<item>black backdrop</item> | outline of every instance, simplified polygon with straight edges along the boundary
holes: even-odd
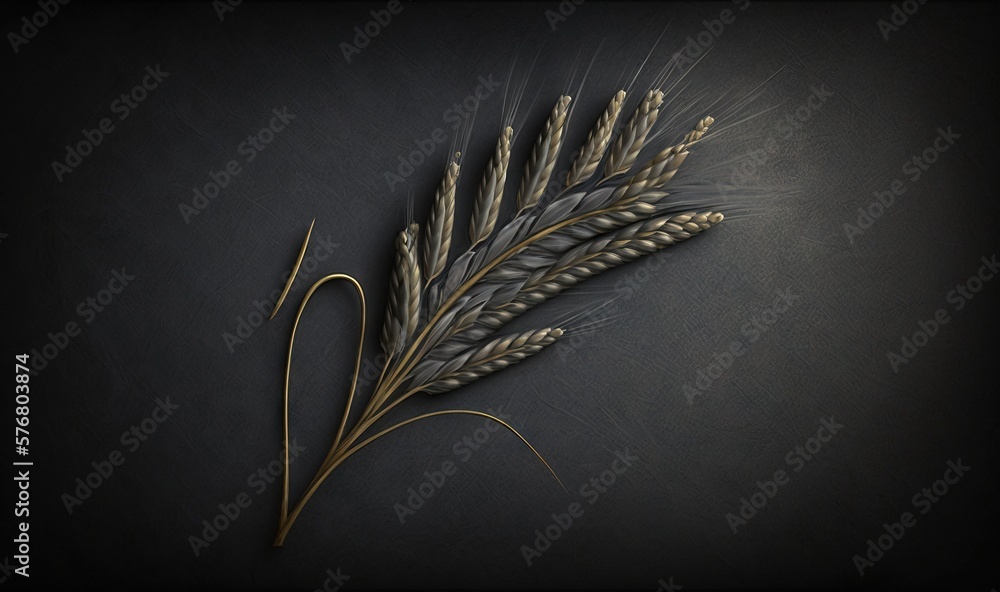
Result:
[[[608,587],[641,589],[752,586],[997,586],[996,337],[998,284],[970,282],[971,300],[956,293],[996,252],[996,11],[987,5],[899,3],[893,30],[894,4],[578,4],[403,4],[372,40],[345,58],[345,46],[388,4],[243,4],[225,11],[207,2],[170,5],[68,4],[4,57],[8,130],[0,250],[5,272],[4,350],[8,356],[33,350],[54,358],[31,379],[31,576],[35,584],[333,588],[338,571],[344,588],[432,587]],[[570,492],[564,492],[513,435],[481,430],[482,419],[453,416],[416,424],[368,448],[338,470],[308,506],[283,549],[272,549],[281,487],[253,475],[279,458],[283,359],[294,311],[308,284],[329,271],[353,273],[365,284],[372,310],[368,344],[376,343],[395,233],[405,222],[409,194],[420,221],[453,143],[454,106],[487,82],[467,149],[458,228],[462,234],[477,176],[495,140],[507,91],[527,79],[511,169],[519,172],[527,149],[559,92],[576,95],[570,144],[578,144],[612,93],[630,80],[648,53],[627,109],[679,51],[688,74],[665,113],[663,146],[705,114],[721,115],[716,136],[691,152],[675,195],[727,212],[723,225],[650,261],[614,270],[524,318],[518,328],[583,314],[565,345],[447,396],[417,401],[400,416],[449,406],[495,411],[516,427],[549,459]],[[328,288],[304,317],[293,379],[292,427],[304,451],[293,466],[293,492],[301,492],[322,458],[344,404],[358,307],[346,289]],[[259,324],[314,215],[313,259],[276,320]],[[458,468],[421,508],[401,521],[396,508],[449,460]],[[584,510],[529,567],[522,551],[575,502]],[[196,556],[191,539],[242,494],[251,504]],[[909,511],[916,521],[861,575],[854,560]],[[240,168],[197,214],[181,212],[232,159]],[[52,167],[107,118],[100,143],[60,175]],[[240,143],[271,123],[276,109],[293,115],[261,150]],[[583,485],[608,474],[616,455],[638,457],[602,492]],[[12,6],[4,31],[18,33],[40,5]],[[90,493],[78,485],[110,459],[124,461]],[[9,543],[3,586],[22,584]],[[410,172],[399,161],[423,145],[432,153]],[[923,323],[933,335],[892,363]],[[939,498],[945,476],[951,462],[969,467]],[[693,70],[686,65],[703,44],[712,48]],[[859,225],[859,207],[877,214]],[[595,54],[582,93],[576,88]]]

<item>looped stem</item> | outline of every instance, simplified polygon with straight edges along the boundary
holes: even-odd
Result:
[[[290,337],[285,371],[283,404],[284,408],[283,428],[284,432],[284,463],[283,492],[280,513],[280,522],[283,527],[288,519],[290,473],[289,466],[289,387],[293,350],[296,333],[302,315],[312,296],[318,288],[329,281],[342,280],[351,283],[357,291],[361,306],[361,317],[354,371],[345,409],[332,446],[323,464],[326,465],[333,456],[342,438],[353,400],[359,375],[365,334],[366,306],[363,288],[355,278],[346,274],[336,273],[325,276],[312,285],[304,297],[297,312]]]

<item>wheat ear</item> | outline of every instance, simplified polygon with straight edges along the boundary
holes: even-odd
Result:
[[[432,378],[428,384],[413,388],[429,394],[438,394],[453,390],[496,371],[503,369],[537,353],[560,338],[564,334],[560,328],[547,328],[498,338],[481,347],[474,349],[444,365],[444,369],[440,375]],[[447,369],[458,365],[456,371]]]
[[[563,95],[559,98],[552,110],[532,149],[530,157],[525,165],[517,197],[517,207],[519,213],[535,206],[544,194],[552,174],[561,147],[564,134],[564,129],[569,112],[571,97]]]
[[[649,90],[646,95],[629,120],[616,141],[611,151],[605,167],[605,177],[610,177],[628,171],[635,162],[649,132],[655,123],[664,94],[658,90]]]
[[[714,121],[713,117],[706,117],[698,122],[695,128],[688,133],[681,143],[665,149],[658,153],[637,173],[626,181],[616,189],[614,195],[621,202],[626,202],[653,188],[660,188],[671,180],[688,155],[688,148],[702,138]]]
[[[448,165],[435,195],[434,202],[425,227],[425,234],[423,242],[423,270],[428,284],[443,272],[447,263],[454,225],[456,187],[460,169],[456,161]]]
[[[422,287],[421,280],[421,273],[418,254],[418,242],[420,226],[416,223],[411,223],[407,230],[407,264],[406,268],[407,274],[406,288],[410,291],[407,300],[406,321],[401,334],[401,341],[405,342],[416,330],[419,324]]]
[[[605,154],[608,145],[611,139],[626,96],[625,90],[620,90],[612,99],[588,135],[585,142],[571,168],[566,181],[566,187],[569,188],[588,180],[596,171]]]
[[[562,258],[544,275],[527,287],[526,291],[495,312],[504,313],[502,324],[533,306],[551,298],[568,288],[588,278],[628,262],[686,240],[723,221],[723,214],[714,212],[692,213],[661,217],[628,226],[614,233],[591,240]],[[486,311],[479,321],[489,325],[494,311]]]
[[[506,127],[498,140],[491,160],[485,172],[474,204],[472,217],[470,225],[470,249],[490,236],[496,224],[502,199],[510,155],[511,147],[510,141],[513,132],[512,128]]]
[[[594,238],[567,252],[550,267],[526,283],[519,294],[510,301],[483,311],[477,319],[475,327],[457,336],[456,341],[478,340],[487,336],[530,309],[554,297],[563,291],[589,278],[608,270],[686,240],[721,222],[724,218],[721,213],[714,212],[692,213],[663,216],[631,224],[614,232]]]
[[[416,255],[416,242],[419,225],[412,224],[401,232],[396,237],[394,263],[390,278],[387,310],[381,334],[381,345],[386,355],[390,358],[401,350],[407,339],[415,330],[418,323],[421,286],[420,273]]]

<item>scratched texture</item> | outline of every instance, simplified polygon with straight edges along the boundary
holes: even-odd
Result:
[[[384,4],[243,4],[220,19],[210,3],[146,5],[70,3],[4,61],[8,132],[0,251],[6,279],[4,349],[6,356],[47,345],[73,320],[83,328],[32,381],[32,577],[35,585],[130,587],[333,588],[326,570],[348,575],[345,588],[602,588],[826,586],[997,586],[997,403],[995,388],[1000,280],[987,284],[958,311],[947,295],[996,252],[997,10],[985,4],[926,3],[885,40],[876,22],[892,17],[892,5],[588,3],[552,27],[545,13],[559,4],[408,4],[348,63],[342,49]],[[720,227],[655,259],[610,272],[518,322],[520,328],[565,318],[594,331],[451,395],[418,401],[398,415],[459,406],[501,413],[547,457],[569,490],[565,493],[513,435],[497,432],[475,451],[464,444],[484,422],[455,415],[415,425],[369,447],[338,470],[308,506],[283,549],[272,549],[281,488],[247,479],[279,457],[282,371],[293,312],[307,285],[297,284],[283,313],[235,343],[226,341],[279,286],[314,215],[319,262],[307,269],[309,282],[333,270],[355,274],[366,286],[372,311],[366,359],[375,355],[395,232],[405,223],[408,195],[421,221],[456,135],[450,110],[485,80],[503,84],[482,98],[468,145],[457,226],[463,236],[472,192],[499,128],[505,90],[527,77],[511,170],[520,172],[526,150],[559,92],[575,91],[593,57],[567,142],[577,145],[607,101],[649,55],[627,109],[688,40],[701,34],[713,48],[685,79],[661,143],[671,140],[704,114],[721,115],[716,137],[693,150],[675,198],[706,201],[730,215]],[[359,308],[345,288],[330,287],[304,316],[293,377],[292,432],[305,450],[293,465],[293,492],[302,492],[325,453],[346,395]],[[111,103],[157,65],[169,75],[73,171],[58,181],[50,164],[111,113]],[[861,577],[852,559],[907,510],[917,523]],[[941,307],[951,319],[896,373],[887,356]],[[190,539],[245,491],[253,503],[196,557]],[[187,223],[178,209],[234,158],[242,171]],[[117,449],[124,463],[69,515],[64,497]],[[584,513],[529,566],[522,550],[575,501]],[[448,460],[459,469],[402,524],[395,508]],[[727,518],[780,469],[790,478],[735,534]],[[924,515],[911,499],[959,460],[971,469]],[[249,163],[238,147],[284,107],[296,117]],[[868,229],[849,237],[844,228],[898,178],[905,190]],[[404,181],[391,187],[385,176],[440,127],[448,137]],[[133,451],[120,438],[167,398],[179,408]],[[950,127],[959,136],[915,182],[902,167]],[[807,462],[788,459],[831,417],[843,427]],[[602,493],[580,488],[626,452],[639,458]],[[135,278],[96,315],[88,305],[122,268]],[[37,4],[10,7],[4,32],[17,31]],[[735,340],[746,350],[724,368],[711,367]],[[783,313],[772,310],[778,291],[795,296]],[[736,16],[721,30],[711,23],[727,8]],[[793,128],[785,120],[798,112],[807,120]]]

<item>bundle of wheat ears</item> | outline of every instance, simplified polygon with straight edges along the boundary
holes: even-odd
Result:
[[[346,274],[331,274],[317,281],[304,296],[296,316],[289,343],[284,386],[284,422],[285,466],[279,526],[274,546],[281,546],[304,506],[333,471],[361,448],[399,428],[428,418],[450,414],[465,414],[489,418],[517,435],[555,476],[550,466],[517,431],[501,419],[478,411],[458,409],[422,414],[375,432],[374,426],[388,412],[419,393],[434,395],[448,392],[541,352],[564,335],[563,327],[547,327],[498,337],[493,334],[520,314],[594,275],[693,237],[723,220],[722,214],[711,212],[677,212],[663,189],[714,121],[710,116],[698,121],[678,144],[665,148],[640,167],[634,166],[663,106],[664,92],[651,89],[615,137],[626,94],[618,91],[593,126],[570,168],[564,187],[556,196],[545,196],[562,146],[570,113],[570,96],[559,97],[534,144],[520,180],[513,218],[498,225],[510,158],[513,129],[503,129],[477,190],[468,234],[470,246],[463,252],[453,253],[457,185],[460,173],[459,154],[445,169],[426,224],[411,223],[395,237],[395,255],[390,277],[388,301],[380,339],[385,361],[371,397],[353,428],[345,432],[360,369],[367,311],[361,283]],[[296,506],[289,513],[289,380],[296,329],[309,300],[320,286],[332,280],[347,281],[357,290],[361,305],[360,335],[350,390],[343,415],[326,458]],[[294,279],[294,271],[272,314],[276,313]],[[295,267],[296,272],[309,241],[310,227]]]

